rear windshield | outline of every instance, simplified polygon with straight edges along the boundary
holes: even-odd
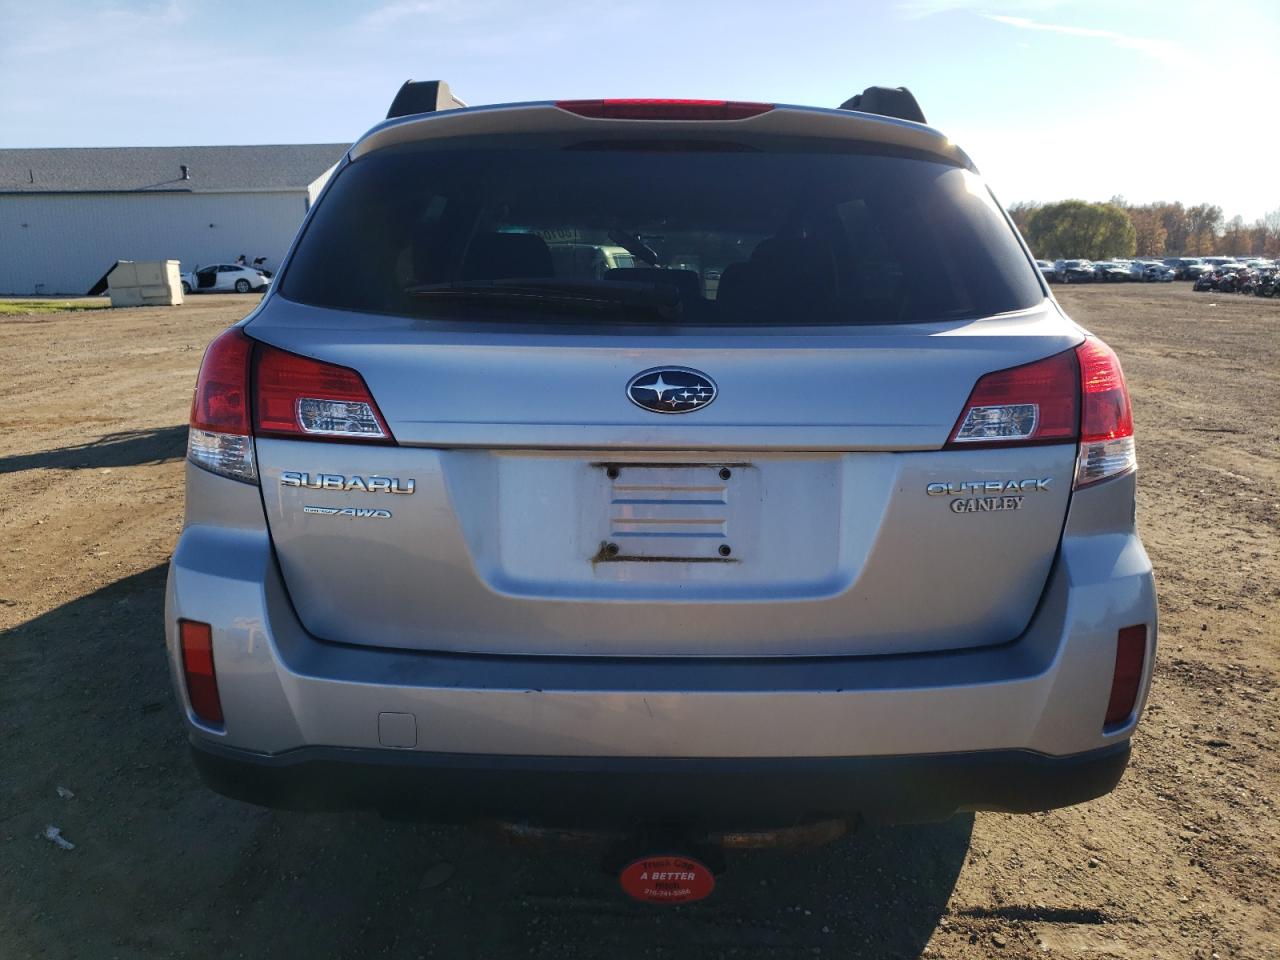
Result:
[[[467,146],[411,143],[365,155],[340,171],[302,237],[280,283],[280,294],[300,303],[356,311],[444,319],[572,321],[594,310],[592,321],[651,322],[650,309],[660,303],[666,325],[778,325],[914,323],[964,319],[1029,308],[1045,298],[1039,279],[1003,215],[980,180],[967,170],[929,159],[858,152],[815,144],[800,152],[738,144],[561,143],[550,146]]]

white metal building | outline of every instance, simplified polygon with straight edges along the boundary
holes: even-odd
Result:
[[[305,213],[347,148],[344,144],[110,148],[0,149],[0,294],[83,294],[118,260],[180,260],[184,272],[203,264],[266,257],[265,267],[273,269],[285,253]]]

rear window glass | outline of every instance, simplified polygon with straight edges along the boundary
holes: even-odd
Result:
[[[366,155],[340,171],[302,237],[281,281],[280,294],[291,300],[323,307],[421,317],[572,321],[588,312],[616,322],[650,322],[650,307],[660,304],[665,324],[770,325],[913,323],[964,319],[1028,308],[1044,300],[1043,288],[1001,211],[975,174],[938,161],[812,146],[799,152],[742,145],[561,144],[550,147],[464,146],[412,143]]]

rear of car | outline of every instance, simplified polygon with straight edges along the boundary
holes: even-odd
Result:
[[[964,155],[928,126],[850,111],[749,104],[581,101],[447,111],[384,123],[356,144],[333,176],[261,306],[208,347],[191,412],[186,525],[171,565],[166,616],[171,663],[197,763],[211,786],[233,797],[284,807],[369,807],[450,819],[506,818],[575,826],[647,822],[771,827],[822,818],[904,821],[941,818],[961,809],[1042,810],[1099,796],[1121,777],[1148,681],[1157,631],[1152,570],[1134,529],[1134,436],[1127,392],[1115,354],[1064,317],[1011,224]]]

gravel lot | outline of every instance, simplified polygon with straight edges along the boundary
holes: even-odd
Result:
[[[204,343],[252,307],[253,297],[196,298],[180,307],[0,318],[0,957],[623,957],[680,954],[697,957],[1058,957],[1273,958],[1280,955],[1280,775],[1277,528],[1280,524],[1280,301],[1192,292],[1182,284],[1059,288],[1067,309],[1118,349],[1134,392],[1141,464],[1140,519],[1160,584],[1161,644],[1152,705],[1135,739],[1135,762],[1116,793],[1088,805],[1025,818],[983,813],[925,827],[866,830],[822,851],[736,854],[713,899],[661,911],[626,902],[589,852],[529,853],[470,830],[385,822],[372,815],[279,815],[214,797],[199,785],[185,753],[162,655],[163,569],[180,528],[185,420]],[[64,851],[43,835],[51,824],[76,846]]]

